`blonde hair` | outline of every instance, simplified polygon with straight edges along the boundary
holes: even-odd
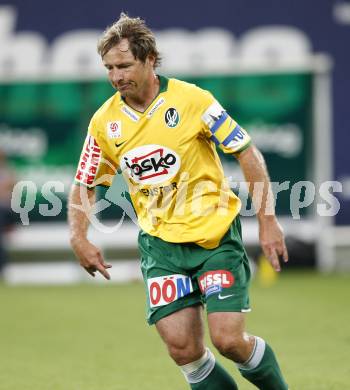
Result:
[[[138,17],[136,18],[132,18],[122,12],[118,20],[106,29],[103,34],[98,43],[97,49],[102,59],[106,53],[123,39],[127,39],[129,43],[129,47],[135,58],[143,62],[145,62],[148,56],[150,55],[154,56],[155,60],[154,67],[160,66],[161,58],[156,46],[155,38],[153,32],[146,26],[145,21]]]

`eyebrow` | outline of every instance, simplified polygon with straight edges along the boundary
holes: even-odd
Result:
[[[112,67],[114,66],[118,68],[123,67],[131,66],[133,64],[130,61],[128,62],[123,62],[118,64],[104,63],[102,64],[106,67]]]

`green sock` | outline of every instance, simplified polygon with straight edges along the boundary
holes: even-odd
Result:
[[[196,361],[180,367],[192,390],[239,390],[234,380],[221,365],[216,362],[213,354],[207,349],[203,357]]]
[[[192,390],[238,390],[238,386],[234,380],[227,372],[223,367],[216,362],[214,368],[206,378],[202,381],[198,383],[194,383],[190,384]]]
[[[273,351],[269,345],[260,338],[256,336],[256,342],[255,347],[250,359],[243,365],[238,364],[238,367],[243,377],[256,386],[261,390],[288,390],[288,386],[284,379]]]

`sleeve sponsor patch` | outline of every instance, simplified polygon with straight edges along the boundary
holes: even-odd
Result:
[[[202,116],[203,121],[212,133],[216,133],[215,132],[225,121],[228,117],[227,113],[226,112],[222,106],[216,101],[214,101],[204,113]]]
[[[223,140],[222,144],[233,151],[238,151],[243,147],[250,141],[250,137],[244,129],[237,124],[228,136]]]
[[[92,186],[96,177],[100,163],[101,159],[101,150],[97,142],[93,136],[89,135],[86,138],[75,178],[76,182],[89,186]]]
[[[248,145],[251,139],[247,132],[241,127],[229,116],[221,105],[216,101],[214,101],[205,112],[202,116],[203,121],[209,129],[211,134],[210,139],[226,153],[234,153],[238,152],[246,146]]]

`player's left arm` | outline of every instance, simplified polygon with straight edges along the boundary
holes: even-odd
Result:
[[[203,132],[211,141],[225,153],[232,154],[236,156],[240,164],[246,179],[249,184],[249,190],[254,206],[256,210],[259,223],[259,236],[262,249],[276,271],[280,271],[279,255],[285,262],[288,261],[288,255],[285,243],[283,231],[276,218],[274,206],[274,200],[269,177],[264,159],[260,152],[251,142],[251,138],[244,128],[240,126],[212,96],[209,92],[202,95],[205,108],[201,117],[203,124]],[[254,188],[261,189],[261,193],[256,194]],[[258,186],[254,185],[256,183],[262,183]]]
[[[261,153],[252,143],[251,145],[240,153],[236,154],[238,160],[248,185],[250,194],[256,211],[259,224],[259,237],[262,249],[265,255],[269,260],[276,271],[281,271],[279,259],[280,255],[286,263],[288,260],[288,254],[285,242],[283,231],[275,215],[275,203],[270,181],[265,161]],[[255,183],[261,183],[256,186]]]

